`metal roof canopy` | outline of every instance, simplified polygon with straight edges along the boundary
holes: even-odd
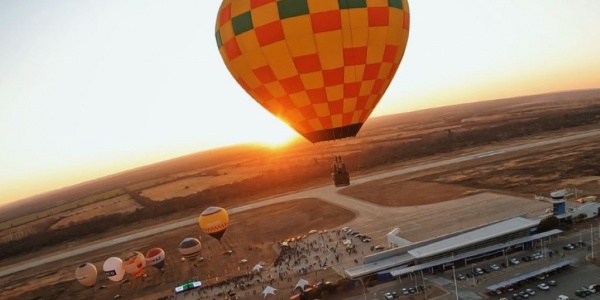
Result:
[[[485,227],[473,230],[457,236],[421,247],[409,251],[407,252],[417,258],[422,258],[446,252],[493,238],[518,231],[533,227],[539,224],[539,221],[536,221],[521,217],[517,217],[498,222]]]
[[[393,276],[398,276],[425,269],[467,258],[475,256],[489,252],[499,250],[516,245],[551,236],[556,235],[563,232],[561,230],[556,229],[549,231],[545,232],[522,238],[517,239],[506,243],[498,244],[479,249],[462,254],[444,258],[437,260],[413,266],[406,268],[391,270],[390,273]]]
[[[487,291],[496,291],[497,289],[505,287],[526,279],[548,272],[570,264],[574,261],[571,259],[564,259],[564,260],[546,267],[515,277],[510,279],[493,285],[486,288]]]
[[[367,275],[373,274],[376,272],[395,267],[401,264],[408,263],[414,260],[413,256],[409,254],[403,254],[378,261],[351,268],[344,271],[348,277],[352,279]]]

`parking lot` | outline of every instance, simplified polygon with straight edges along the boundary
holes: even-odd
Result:
[[[600,290],[585,296],[581,293],[576,295],[577,290],[589,289],[591,285],[600,284],[600,268],[585,259],[590,254],[589,243],[589,229],[587,232],[588,240],[583,239],[585,245],[580,247],[579,242],[582,236],[580,232],[572,232],[547,245],[545,249],[538,249],[531,251],[517,251],[506,256],[501,256],[455,269],[457,277],[463,280],[457,280],[459,299],[465,300],[490,299],[555,299],[560,295],[565,295],[572,299],[595,299],[600,300]],[[400,299],[426,299],[424,293],[414,290],[412,294],[409,288],[424,285],[429,286],[428,292],[437,287],[448,295],[437,299],[456,299],[452,268],[444,272],[433,275],[425,272],[423,280],[420,273],[415,274],[370,288],[368,293],[376,299],[389,300],[389,297]],[[486,295],[486,288],[558,263],[565,260],[572,260],[569,266],[548,273],[543,277],[528,279],[517,285],[511,291],[506,291],[500,295]],[[569,243],[576,244],[577,248],[570,250],[564,248]],[[525,293],[529,289],[533,295],[521,296],[520,292]],[[510,263],[511,259],[519,260],[518,264]],[[530,261],[523,261],[524,257],[530,257]],[[555,281],[555,285],[550,285],[551,281]],[[595,245],[600,246],[597,239]],[[553,253],[551,257],[548,253]]]

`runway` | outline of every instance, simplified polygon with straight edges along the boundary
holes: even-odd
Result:
[[[359,224],[371,224],[367,230],[376,230],[373,226],[389,228],[398,222],[397,218],[389,217],[401,212],[406,213],[407,208],[393,208],[382,206],[343,195],[337,193],[337,189],[332,185],[328,185],[300,191],[255,202],[245,205],[228,209],[230,215],[249,210],[282,202],[303,198],[317,198],[347,209],[356,213],[358,217],[346,225]],[[0,276],[4,276],[36,267],[49,263],[121,243],[126,242],[191,225],[197,223],[197,218],[191,218],[157,225],[146,230],[114,238],[47,256],[41,259],[33,259],[0,268]],[[600,135],[600,130],[594,130],[578,134],[550,139],[473,154],[438,161],[365,176],[351,181],[355,185],[410,173],[492,156],[550,145]]]

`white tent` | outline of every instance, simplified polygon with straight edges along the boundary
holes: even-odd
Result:
[[[264,295],[263,298],[267,298],[265,297],[269,294],[271,294],[275,295],[274,291],[278,289],[276,289],[270,286],[268,286],[262,291],[264,292],[260,293]]]
[[[257,264],[253,267],[252,271],[261,271],[263,267],[259,264]]]
[[[307,280],[301,279],[300,279],[294,288],[294,290],[297,288],[303,289],[301,290],[304,291],[304,288],[305,286],[310,284]]]

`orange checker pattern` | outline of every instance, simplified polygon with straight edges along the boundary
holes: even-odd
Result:
[[[409,27],[409,12],[407,0],[223,0],[217,16],[216,27],[217,45],[227,68],[240,86],[262,106],[288,124],[300,134],[312,142],[332,140],[355,136],[378,103],[390,84],[402,59],[408,39]]]

